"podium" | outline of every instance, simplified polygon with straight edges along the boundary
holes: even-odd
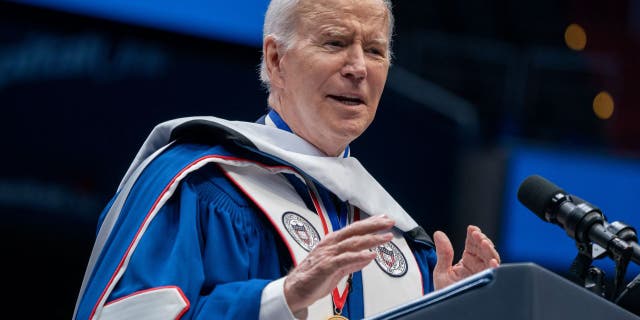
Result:
[[[407,304],[386,311],[366,320],[383,320],[391,319],[414,320],[422,319],[435,320],[482,320],[486,319],[497,320],[505,319],[514,320],[611,320],[639,320],[638,316],[538,265],[533,263],[516,263],[512,264],[504,264],[500,267],[482,272],[441,290],[435,291]]]

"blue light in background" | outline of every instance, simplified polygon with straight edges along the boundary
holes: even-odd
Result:
[[[561,227],[543,221],[521,204],[517,199],[517,192],[522,181],[532,174],[539,174],[557,185],[568,193],[579,197],[600,208],[609,222],[620,221],[634,227],[640,227],[640,209],[635,202],[638,198],[640,187],[640,161],[592,154],[550,149],[518,147],[512,150],[505,187],[505,202],[500,250],[505,262],[532,261],[555,271],[567,271],[577,253],[575,242]],[[615,274],[614,263],[609,257],[597,261],[593,264],[602,268],[609,277]],[[627,278],[640,274],[640,268],[631,261],[627,274]]]
[[[231,42],[252,46],[260,46],[262,41],[262,25],[269,0],[243,0],[233,1],[211,0],[185,0],[179,1],[157,0],[16,0],[14,2],[25,3],[85,15],[123,22],[137,25],[167,30],[202,37]]]

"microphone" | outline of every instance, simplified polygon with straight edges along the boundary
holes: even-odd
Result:
[[[631,260],[640,265],[640,246],[634,240],[629,243],[618,236],[618,232],[610,227],[600,209],[585,201],[568,193],[550,181],[538,175],[532,175],[525,179],[520,186],[517,197],[522,204],[543,220],[557,225],[564,229],[570,237],[581,243],[593,242],[605,249],[615,258],[631,253]]]

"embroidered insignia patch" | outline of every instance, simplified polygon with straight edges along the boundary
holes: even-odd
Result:
[[[284,214],[282,218],[283,223],[286,229],[296,242],[307,251],[311,251],[321,240],[317,231],[310,222],[303,217],[296,213],[288,211]]]
[[[391,242],[388,242],[373,249],[377,254],[375,260],[379,267],[388,274],[395,277],[401,277],[405,275],[408,267],[406,259],[403,254],[397,246]]]

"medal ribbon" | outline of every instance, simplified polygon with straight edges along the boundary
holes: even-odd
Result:
[[[353,274],[350,274],[347,280],[347,283],[343,292],[341,296],[338,289],[338,287],[334,288],[332,292],[332,296],[335,308],[334,312],[339,315],[340,315],[346,302],[347,297],[351,286]],[[354,215],[353,220],[358,221],[360,216],[359,209],[354,207]]]
[[[337,287],[333,289],[332,293],[333,303],[334,301],[335,310],[333,311],[339,315],[340,315],[345,304],[351,286],[351,282],[352,274],[350,274],[348,278],[346,286],[341,295]]]
[[[341,295],[340,292],[336,286],[331,292],[331,297],[333,300],[334,310],[335,314],[339,315],[342,313],[342,309],[347,301],[347,296],[349,296],[349,291],[351,288],[351,279],[354,274],[349,274],[349,278],[347,278],[347,283]],[[318,200],[319,196],[318,191],[312,183],[309,183],[309,194],[313,202],[313,206],[315,207],[321,222],[325,237],[329,232],[329,228],[323,211]],[[360,211],[358,208],[354,208],[353,219],[355,221],[360,220]]]
[[[340,315],[344,306],[346,302],[351,285],[352,274],[350,274],[347,280],[346,285],[341,295],[338,286],[332,290],[332,299],[335,307],[334,312],[338,315]],[[322,208],[318,199],[320,198],[318,192],[315,187],[312,183],[308,183],[309,187],[309,193],[312,199],[313,204],[321,220],[325,236],[329,233],[328,226],[325,216],[324,212]],[[359,219],[359,211],[357,215]]]

